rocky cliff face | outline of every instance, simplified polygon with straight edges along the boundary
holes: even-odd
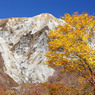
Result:
[[[47,35],[50,31],[51,30],[55,29],[58,25],[64,25],[65,22],[61,20],[56,18],[50,14],[43,14],[30,18],[14,18],[4,19],[0,20],[0,50],[2,57],[4,61],[4,64],[3,69],[5,73],[9,76],[17,83],[32,83],[43,82],[47,81],[48,77],[52,75],[54,72],[54,70],[46,65],[44,63],[46,59],[45,54],[47,52],[48,48],[48,43],[49,39],[48,39]]]

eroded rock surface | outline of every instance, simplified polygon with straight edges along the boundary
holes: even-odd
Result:
[[[44,64],[45,60],[46,60],[45,53],[47,52],[48,48],[48,43],[49,39],[48,39],[47,35],[50,31],[51,30],[55,29],[58,25],[64,25],[65,22],[61,20],[56,18],[50,14],[43,14],[30,18],[12,18],[0,20],[0,51],[2,55],[2,57],[4,61],[4,65],[5,65],[3,68],[5,73],[9,75],[15,82],[20,83],[32,83],[43,82],[47,81],[48,77],[52,75],[54,73],[54,69],[51,68]]]
[[[4,73],[4,69],[2,68],[6,65],[4,65],[4,61],[1,55],[1,52],[0,55],[0,92],[2,87],[3,90],[10,88],[8,87],[18,86],[18,85],[8,74]]]

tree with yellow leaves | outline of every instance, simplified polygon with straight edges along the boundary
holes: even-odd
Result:
[[[68,14],[65,14],[64,18],[63,16],[62,18],[65,22],[64,26],[58,26],[56,30],[52,30],[48,36],[50,39],[49,46],[49,50],[46,54],[46,57],[49,59],[45,63],[52,67],[53,66],[63,66],[63,69],[65,72],[70,71],[70,72],[74,71],[78,71],[82,73],[83,74],[83,78],[88,79],[91,84],[93,88],[94,92],[94,95],[95,95],[95,85],[94,78],[93,81],[91,76],[93,75],[95,68],[95,51],[92,47],[91,49],[91,45],[89,44],[93,31],[95,31],[95,23],[94,16],[91,16],[86,13],[80,14],[77,13],[77,12],[72,15],[72,16]],[[85,75],[84,73],[85,71]],[[94,85],[92,85],[93,83]]]

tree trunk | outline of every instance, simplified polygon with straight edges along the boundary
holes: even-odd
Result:
[[[95,95],[95,71],[94,71],[91,76],[90,76],[88,80],[90,83],[92,87],[94,95]]]

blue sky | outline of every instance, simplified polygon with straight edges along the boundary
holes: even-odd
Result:
[[[0,0],[0,18],[18,17],[32,17],[42,13],[49,13],[59,18],[60,16],[64,16],[65,13],[73,14],[74,12],[78,12],[80,13],[85,12],[83,11],[90,13],[88,14],[94,15],[95,13],[95,0]]]

